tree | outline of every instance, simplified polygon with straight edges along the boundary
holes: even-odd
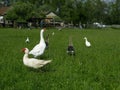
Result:
[[[33,16],[36,17],[45,17],[46,14],[51,11],[55,13],[65,21],[67,22],[71,22],[71,21],[75,24],[81,22],[81,23],[85,23],[90,22],[88,23],[99,22],[103,22],[107,24],[120,24],[120,0],[117,0],[111,4],[103,0],[9,0],[11,5],[13,4],[12,8],[8,11],[7,16],[7,18],[12,19],[20,20],[24,20],[24,21]]]
[[[78,10],[76,5],[76,1],[72,0],[66,1],[68,0],[61,2],[60,7],[60,17],[64,19],[62,20],[65,20],[67,22],[71,22],[72,20],[73,24],[75,24],[79,22],[79,12],[76,11]],[[62,4],[64,5],[61,5]]]
[[[25,21],[29,18],[32,17],[32,13],[30,12],[33,12],[33,5],[29,3],[24,3],[18,2],[20,3],[16,3],[7,13],[6,18],[12,20],[10,19],[15,20],[16,19],[18,21]]]
[[[95,7],[94,4],[95,6],[95,1],[93,0],[86,0],[88,1],[84,2],[83,9],[84,20],[87,22],[91,22],[95,19],[94,16],[94,11]]]
[[[112,24],[120,24],[120,0],[116,0],[116,2],[112,4],[112,9],[110,14],[112,15],[110,15]]]
[[[95,8],[94,15],[96,18],[98,22],[103,22],[106,14],[105,10],[106,12],[107,5],[104,1],[98,0],[96,0]]]

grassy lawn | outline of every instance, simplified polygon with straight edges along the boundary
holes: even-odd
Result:
[[[44,37],[48,34],[50,34],[49,41],[49,47],[42,56],[38,57],[39,59],[42,58],[46,60],[48,59],[52,59],[54,61],[48,65],[40,69],[36,70],[27,67],[23,65],[23,61],[22,60],[24,53],[21,52],[21,49],[25,47],[29,48],[31,50],[39,41],[39,33],[40,29],[35,29],[31,30],[25,29],[17,30],[19,29],[6,29],[0,28],[0,90],[120,90],[120,30],[110,29],[104,30],[98,29],[94,30],[86,29],[88,30],[70,29],[64,29],[61,31],[56,30],[58,29],[50,29],[48,28],[44,33]],[[66,50],[68,45],[69,37],[70,36],[72,36],[73,42],[73,44],[75,48],[76,54],[75,56],[71,56],[67,55]],[[92,47],[89,48],[85,47],[84,40],[85,35],[91,43]],[[30,39],[30,43],[25,43],[25,41],[28,36]],[[56,35],[52,36],[52,32],[56,33],[54,34]],[[34,57],[31,54],[30,57]]]

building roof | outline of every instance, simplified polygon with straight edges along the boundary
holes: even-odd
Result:
[[[57,16],[55,13],[51,12],[45,16],[48,18],[53,18]]]
[[[0,15],[5,15],[7,11],[10,7],[0,7]]]

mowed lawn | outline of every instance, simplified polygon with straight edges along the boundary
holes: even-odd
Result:
[[[38,57],[38,59],[42,59],[46,60],[51,59],[52,63],[49,64],[42,68],[37,70],[30,68],[27,67],[23,65],[23,57],[24,53],[20,50],[25,47],[26,47],[30,49],[31,50],[39,41],[40,37],[39,33],[41,29],[31,29],[33,30],[24,29],[18,30],[20,29],[4,28],[0,28],[0,90],[120,90],[120,29],[105,29],[107,30],[101,29],[87,29],[83,30],[75,29],[64,29],[61,31],[56,30],[58,29],[53,29],[47,28],[47,29],[44,33],[44,37],[46,37],[48,33],[49,35],[49,47],[42,56]],[[72,36],[73,43],[75,50],[76,54],[75,56],[71,56],[67,55],[66,51],[68,46],[69,36]],[[88,41],[90,41],[92,45],[90,48],[85,47],[84,40],[85,35],[88,39]],[[25,41],[28,36],[30,39],[30,43],[25,43]],[[56,34],[52,35],[53,31]],[[30,57],[34,57],[31,54]]]

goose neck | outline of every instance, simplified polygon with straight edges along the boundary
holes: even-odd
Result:
[[[23,59],[24,59],[28,58],[28,54],[26,53],[25,52]]]
[[[84,39],[87,41],[87,38]]]
[[[42,30],[40,35],[41,41],[44,41],[43,35],[43,31]]]

